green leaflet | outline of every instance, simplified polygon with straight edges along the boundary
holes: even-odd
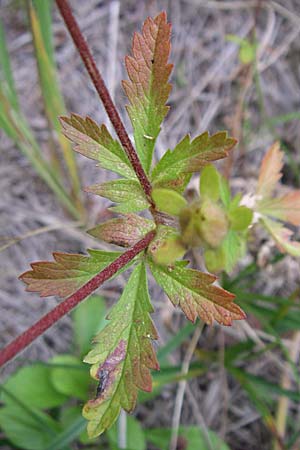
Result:
[[[228,273],[232,272],[239,259],[243,257],[246,249],[246,234],[239,233],[231,229],[230,229],[227,234],[222,243],[220,247],[216,249],[209,249],[204,252],[205,263],[207,270],[214,273],[224,270]]]
[[[139,182],[134,180],[127,180],[119,179],[104,183],[91,186],[85,189],[88,192],[107,198],[116,203],[120,203],[121,204],[110,208],[112,210],[116,212],[125,213],[135,212],[143,210],[149,207],[149,204],[141,187]]]
[[[162,12],[155,19],[147,18],[143,26],[141,34],[137,33],[133,37],[132,56],[125,57],[125,62],[129,80],[123,81],[123,86],[130,103],[127,107],[134,131],[134,138],[137,152],[145,171],[149,172],[151,165],[153,152],[156,140],[159,133],[161,124],[169,108],[166,104],[171,88],[168,79],[173,66],[168,61],[170,50],[170,38],[171,28],[166,18],[166,13]]]
[[[188,204],[184,197],[174,190],[163,188],[156,188],[152,190],[152,197],[155,203],[158,210],[165,212],[172,215],[179,216],[181,210]]]
[[[113,308],[109,314],[108,318],[110,322],[94,339],[95,346],[83,360],[91,365],[91,376],[99,381],[99,385],[95,399],[91,400],[84,406],[83,415],[89,422],[88,427],[88,433],[90,437],[96,437],[112,426],[122,408],[129,412],[135,407],[138,390],[151,391],[152,387],[152,381],[149,369],[158,369],[158,363],[150,340],[157,339],[157,333],[149,315],[153,310],[149,297],[145,267],[141,262],[132,273],[118,303]]]
[[[89,250],[88,251],[90,256],[75,254],[53,253],[54,262],[39,262],[31,264],[32,270],[26,272],[19,277],[28,285],[27,290],[33,292],[37,292],[44,297],[54,295],[63,298],[72,294],[94,276],[117,258],[122,253],[116,252],[108,252],[100,250]]]
[[[102,168],[110,170],[130,179],[136,179],[135,173],[125,152],[119,142],[113,139],[110,134],[105,125],[101,125],[101,127],[89,117],[83,118],[76,114],[71,114],[70,118],[66,117],[62,117],[60,118],[65,136],[75,144],[74,150],[91,159],[98,161]]]
[[[146,219],[135,214],[126,214],[118,218],[107,221],[99,225],[88,231],[89,234],[97,238],[116,245],[124,247],[128,247],[132,246],[145,236],[149,232],[155,228],[155,224],[153,220]]]
[[[152,180],[155,187],[171,187],[177,191],[182,192],[186,186],[190,178],[190,174],[198,171],[203,167],[210,162],[226,157],[231,149],[236,143],[236,140],[227,136],[227,132],[223,131],[210,136],[208,132],[203,133],[191,141],[190,136],[186,135],[178,144],[173,151],[168,150],[154,168],[152,174]]]
[[[244,312],[233,301],[234,295],[212,284],[217,279],[212,275],[195,270],[186,268],[187,261],[176,262],[173,266],[158,266],[149,259],[149,264],[154,277],[159,285],[161,286],[173,304],[180,307],[189,320],[195,321],[198,316],[206,323],[211,325],[214,320],[224,325],[231,325],[233,320],[238,320],[246,318]]]
[[[234,206],[236,207],[229,208],[228,215],[230,221],[231,227],[232,230],[237,231],[243,231],[245,230],[251,225],[253,217],[253,211],[248,208],[249,207],[243,206]]]

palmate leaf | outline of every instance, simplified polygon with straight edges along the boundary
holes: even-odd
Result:
[[[263,159],[260,170],[258,183],[256,191],[256,199],[255,210],[258,214],[260,221],[265,227],[271,235],[280,251],[288,253],[294,256],[300,256],[300,243],[290,240],[292,231],[285,227],[279,222],[271,219],[274,219],[289,223],[295,226],[300,226],[300,190],[291,190],[281,197],[277,197],[271,196],[282,175],[281,171],[283,166],[283,153],[279,148],[279,143],[277,142],[270,147]]]
[[[105,125],[100,126],[89,117],[83,118],[76,114],[71,114],[70,118],[66,117],[61,117],[60,120],[63,127],[63,134],[75,144],[74,150],[91,159],[98,161],[102,168],[110,170],[130,179],[136,179],[136,175],[126,154],[119,142],[113,139]]]
[[[212,284],[216,279],[215,276],[192,269],[186,267],[187,261],[176,262],[174,266],[160,266],[155,264],[149,259],[149,264],[154,277],[157,282],[163,289],[173,304],[180,307],[189,320],[195,321],[198,316],[206,323],[211,325],[214,320],[223,325],[231,325],[233,320],[240,320],[245,318],[245,314],[238,305],[233,302],[235,296],[229,292],[219,287]]]
[[[143,166],[146,172],[150,171],[153,151],[156,139],[160,131],[161,124],[169,108],[166,104],[171,88],[168,80],[173,66],[168,61],[170,50],[170,39],[171,27],[166,18],[166,13],[162,12],[155,19],[147,18],[143,26],[141,34],[135,33],[133,40],[132,52],[132,56],[127,56],[125,62],[129,78],[129,80],[123,81],[123,86],[130,103],[127,108],[132,124],[134,131],[134,137],[137,151]]]
[[[266,198],[259,201],[258,207],[258,211],[263,215],[270,216],[283,221],[288,222],[297,227],[300,223],[300,190],[292,190],[284,195],[280,197],[274,198]]]
[[[95,275],[120,256],[121,252],[108,252],[100,250],[88,250],[89,256],[76,254],[54,253],[54,262],[37,262],[31,264],[32,270],[26,272],[19,277],[28,285],[27,290],[33,292],[37,292],[43,297],[54,295],[63,298],[73,294],[77,290],[87,282]]]
[[[258,197],[256,208],[258,212],[264,215],[273,217],[280,220],[289,222],[297,227],[300,223],[300,190],[291,190],[286,194],[280,197],[272,197],[273,192],[282,175],[281,171],[283,166],[283,153],[279,148],[279,143],[275,142],[270,148],[263,159],[260,170],[258,183],[256,191],[257,199]]]
[[[110,322],[94,339],[95,346],[83,360],[92,365],[91,374],[99,383],[95,399],[90,401],[84,406],[83,415],[88,421],[88,433],[90,437],[95,437],[102,433],[113,424],[122,408],[129,412],[135,407],[138,390],[151,391],[152,385],[150,369],[159,369],[158,363],[150,340],[157,339],[157,333],[149,315],[153,310],[149,298],[146,274],[144,263],[140,263],[134,270],[131,275],[119,301],[110,312],[108,318]]]
[[[168,150],[154,168],[152,174],[152,180],[155,187],[161,187],[172,188],[177,191],[182,192],[186,186],[192,173],[197,172],[208,163],[226,157],[237,141],[228,137],[226,132],[222,131],[211,136],[206,132],[191,140],[189,135],[185,136],[173,150]]]
[[[281,179],[282,175],[281,171],[283,166],[283,152],[280,151],[279,143],[275,142],[270,148],[263,159],[261,164],[258,182],[256,193],[263,198],[270,197],[278,181]]]
[[[117,180],[109,181],[101,184],[97,184],[89,187],[85,189],[85,191],[107,198],[114,202],[118,203],[120,204],[109,209],[120,213],[124,212],[127,213],[140,211],[149,208],[149,204],[146,198],[143,190],[140,185],[138,181],[130,180],[119,179]]]
[[[291,230],[285,227],[280,223],[273,220],[264,217],[261,221],[265,227],[269,232],[275,241],[278,248],[282,253],[286,252],[293,256],[298,257],[300,256],[300,242],[290,240],[293,233]]]

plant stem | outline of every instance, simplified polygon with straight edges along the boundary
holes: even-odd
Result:
[[[155,231],[151,231],[131,248],[126,251],[104,269],[96,275],[73,294],[66,299],[45,315],[37,322],[0,351],[0,367],[10,360],[24,349],[43,333],[71,310],[123,267],[127,264],[139,253],[146,249],[155,235]]]
[[[82,34],[76,21],[73,15],[67,0],[56,0],[57,5],[68,29],[75,45],[87,70],[97,92],[102,102],[110,120],[130,161],[151,206],[154,207],[153,201],[151,197],[151,184],[144,170],[137,154],[130,140],[122,121],[99,71],[86,41]]]

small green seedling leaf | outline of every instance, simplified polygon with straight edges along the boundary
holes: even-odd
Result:
[[[62,367],[55,367],[51,368],[51,381],[56,390],[60,393],[68,397],[75,398],[85,401],[87,397],[90,384],[90,379],[89,375],[80,359],[72,355],[58,355],[51,360],[50,363],[62,365]],[[64,365],[74,365],[74,368],[65,368]]]
[[[61,117],[60,119],[63,129],[63,134],[75,144],[74,150],[91,159],[98,161],[102,168],[110,170],[130,179],[137,179],[134,171],[125,152],[119,142],[112,138],[105,125],[100,126],[89,117],[83,118],[76,114],[71,114],[70,118],[66,117]]]
[[[21,399],[22,403],[34,408],[51,408],[59,406],[65,402],[67,397],[56,389],[51,380],[51,371],[49,367],[40,364],[33,365],[21,368],[4,383],[4,387],[13,392],[14,396]],[[14,403],[10,397],[3,391],[1,394],[1,401],[5,403],[7,406],[14,405]]]
[[[156,227],[153,221],[134,214],[126,214],[119,218],[113,219],[105,222],[88,231],[88,233],[94,237],[119,246],[126,247],[132,246],[145,236],[145,235]]]
[[[256,57],[256,50],[255,45],[251,44],[249,41],[245,41],[240,47],[239,56],[241,62],[246,65],[254,62]]]
[[[186,200],[176,191],[164,188],[156,188],[152,190],[152,197],[156,205],[157,209],[172,215],[179,216],[180,212],[187,204]]]
[[[85,191],[97,195],[107,198],[112,201],[121,204],[110,208],[112,210],[116,212],[125,213],[135,212],[145,210],[143,209],[149,208],[149,204],[141,187],[138,181],[134,180],[127,180],[119,179],[104,183],[91,186],[85,189]]]
[[[19,448],[27,450],[37,450],[46,449],[53,439],[54,436],[61,431],[61,429],[58,423],[48,415],[38,410],[35,411],[36,418],[29,414],[25,413],[23,409],[17,406],[10,405],[0,408],[0,426],[5,435],[13,445],[13,448]]]
[[[129,80],[123,81],[123,86],[130,103],[127,107],[134,131],[134,138],[137,151],[145,171],[149,172],[151,166],[153,150],[155,145],[156,139],[160,131],[161,124],[169,109],[166,103],[170,93],[171,87],[168,81],[173,66],[168,64],[168,60],[170,52],[170,44],[171,26],[167,22],[166,13],[162,12],[155,19],[147,18],[143,25],[141,34],[135,33],[133,40],[132,55],[125,58],[125,62]]]
[[[240,37],[236,35],[232,35],[230,34],[226,36],[227,40],[235,43],[239,45],[239,58],[242,64],[249,64],[255,61],[256,55],[256,44],[251,43],[249,40]]]
[[[233,320],[240,320],[245,318],[244,312],[233,301],[234,295],[217,286],[212,283],[217,279],[212,275],[184,267],[187,265],[187,261],[177,262],[172,266],[160,266],[153,263],[150,259],[149,264],[153,275],[157,282],[163,289],[173,304],[180,307],[188,319],[194,322],[198,316],[206,323],[211,325],[214,320],[223,325],[231,325]]]
[[[152,180],[155,187],[161,187],[172,188],[180,192],[184,190],[190,178],[191,174],[197,172],[210,162],[220,159],[225,158],[237,142],[235,139],[228,137],[227,133],[222,131],[210,136],[208,132],[203,133],[191,141],[188,135],[183,138],[173,151],[168,150],[154,168],[152,174]]]
[[[89,437],[96,437],[112,426],[122,408],[129,412],[135,407],[138,389],[151,391],[152,385],[150,369],[158,369],[158,363],[150,340],[157,339],[157,333],[149,315],[153,310],[149,299],[145,267],[141,262],[133,271],[118,303],[112,309],[108,317],[109,323],[94,339],[95,346],[83,360],[92,365],[91,374],[99,383],[95,399],[90,401],[84,406],[83,415],[89,421],[88,428]]]
[[[26,272],[19,277],[28,285],[27,290],[31,292],[38,292],[43,297],[55,295],[62,298],[66,297],[72,294],[87,282],[95,275],[120,256],[120,252],[108,252],[100,250],[88,250],[89,256],[76,254],[54,253],[53,255],[55,262],[37,262],[31,264],[32,270]]]

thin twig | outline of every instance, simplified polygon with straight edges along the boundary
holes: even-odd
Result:
[[[120,140],[145,193],[152,207],[154,206],[151,196],[151,184],[142,166],[138,156],[132,144],[121,119],[95,62],[87,43],[81,32],[77,23],[73,15],[67,0],[56,0],[57,5],[68,29],[75,45],[87,70],[97,92],[101,100],[113,126]]]
[[[115,96],[116,78],[117,60],[117,52],[119,29],[120,4],[119,0],[113,0],[109,6],[110,23],[108,31],[109,35],[109,40],[107,54],[108,54],[109,62],[107,68],[106,78],[107,80],[107,87],[109,91],[113,101]]]
[[[123,410],[121,410],[118,420],[118,445],[119,449],[126,449],[127,447],[127,413]]]
[[[279,399],[278,404],[276,416],[276,420],[277,430],[280,437],[284,440],[285,436],[289,407],[289,400],[287,396],[281,395]],[[292,341],[292,345],[290,349],[289,349],[291,361],[294,363],[296,363],[299,356],[300,346],[300,332],[296,331],[293,336]],[[285,389],[291,389],[291,385],[292,383],[289,368],[290,370],[290,363],[286,361],[281,381],[281,387]],[[277,441],[274,441],[274,450],[280,450],[280,447]]]
[[[187,384],[187,382],[185,379],[179,382],[175,402],[174,412],[172,422],[172,433],[170,443],[169,450],[176,450],[177,446],[178,434],[181,414],[185,392]],[[188,347],[186,355],[183,361],[181,373],[185,376],[187,374],[189,369],[190,363],[199,339],[201,335],[203,324],[202,324],[197,327],[195,331]]]
[[[67,228],[68,227],[78,227],[82,226],[82,224],[79,220],[78,222],[64,223],[56,223],[40,227],[34,230],[31,230],[18,237],[4,238],[0,238],[0,242],[5,239],[6,243],[0,246],[0,253],[13,245],[14,245],[26,239],[40,234],[58,230]]]
[[[104,283],[123,267],[127,264],[138,254],[147,248],[149,244],[155,235],[155,231],[151,231],[142,239],[131,248],[126,251],[119,257],[85,284],[73,294],[58,305],[28,329],[0,351],[0,367],[13,358],[22,351],[43,333],[65,315]]]
[[[219,356],[220,376],[221,388],[223,397],[222,400],[222,414],[220,436],[223,441],[225,441],[227,431],[228,421],[229,393],[228,383],[226,371],[225,366],[225,337],[223,329],[221,329],[219,335]]]
[[[209,0],[211,1],[205,0],[189,0],[189,3],[195,4],[196,6],[201,5],[201,7],[208,8],[214,8],[222,10],[231,10],[246,9],[255,8],[257,4],[257,0],[251,0],[233,1]]]
[[[206,424],[203,416],[200,410],[198,402],[196,399],[194,394],[191,389],[189,385],[187,385],[186,388],[186,393],[189,401],[193,410],[193,413],[202,432],[203,432],[203,436],[206,442],[208,450],[217,450],[219,449],[214,449],[211,440],[208,430],[208,428]]]

